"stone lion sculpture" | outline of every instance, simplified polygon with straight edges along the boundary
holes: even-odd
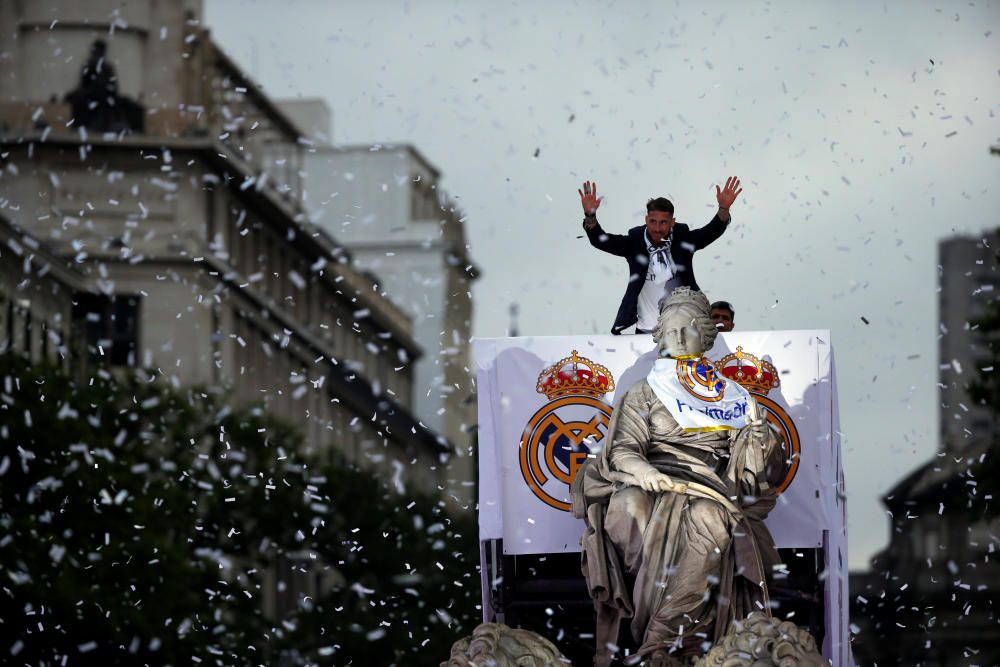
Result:
[[[791,622],[768,616],[760,612],[753,612],[743,620],[734,622],[729,631],[707,654],[691,663],[689,659],[653,656],[642,664],[691,665],[695,667],[828,667],[818,650],[814,638],[804,629]],[[441,667],[571,667],[570,662],[562,656],[554,644],[540,635],[531,631],[511,628],[502,624],[487,623],[477,626],[471,635],[454,643],[449,660],[441,663]]]
[[[441,663],[441,667],[570,667],[570,662],[563,657],[553,643],[536,633],[527,630],[511,628],[503,624],[485,623],[476,627],[470,636],[461,639],[453,644],[449,660]]]
[[[804,629],[791,622],[768,616],[760,612],[753,612],[741,622],[734,622],[729,633],[704,656],[695,662],[695,667],[827,667],[827,663],[818,652],[814,638]]]

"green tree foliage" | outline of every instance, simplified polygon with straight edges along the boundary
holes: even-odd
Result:
[[[451,643],[478,623],[479,584],[474,518],[447,514],[444,499],[395,492],[371,475],[335,457],[317,461],[300,454],[303,440],[296,430],[255,408],[232,410],[221,395],[197,389],[175,390],[155,375],[114,376],[103,371],[80,383],[51,368],[33,366],[12,355],[2,355],[0,367],[0,661],[25,664],[127,664],[333,664],[436,665],[447,656]]]

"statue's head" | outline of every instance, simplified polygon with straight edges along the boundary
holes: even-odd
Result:
[[[660,301],[660,314],[658,323],[653,332],[653,338],[657,342],[660,356],[680,357],[703,354],[713,346],[718,332],[712,321],[709,301],[702,292],[693,290],[688,287],[678,287]]]

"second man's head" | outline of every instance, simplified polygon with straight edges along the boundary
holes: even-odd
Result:
[[[717,328],[723,332],[728,332],[733,330],[734,326],[734,310],[731,304],[726,301],[718,301],[711,304],[711,317]]]

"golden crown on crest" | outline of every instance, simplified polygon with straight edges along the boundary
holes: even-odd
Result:
[[[544,369],[538,378],[536,390],[551,399],[569,395],[581,395],[598,397],[614,390],[615,385],[611,372],[605,367],[579,355],[574,349],[571,355]]]
[[[736,351],[718,360],[714,365],[717,371],[728,379],[736,382],[749,391],[760,394],[765,395],[772,389],[780,385],[778,372],[774,365],[751,354],[743,351],[742,346],[737,346]]]

